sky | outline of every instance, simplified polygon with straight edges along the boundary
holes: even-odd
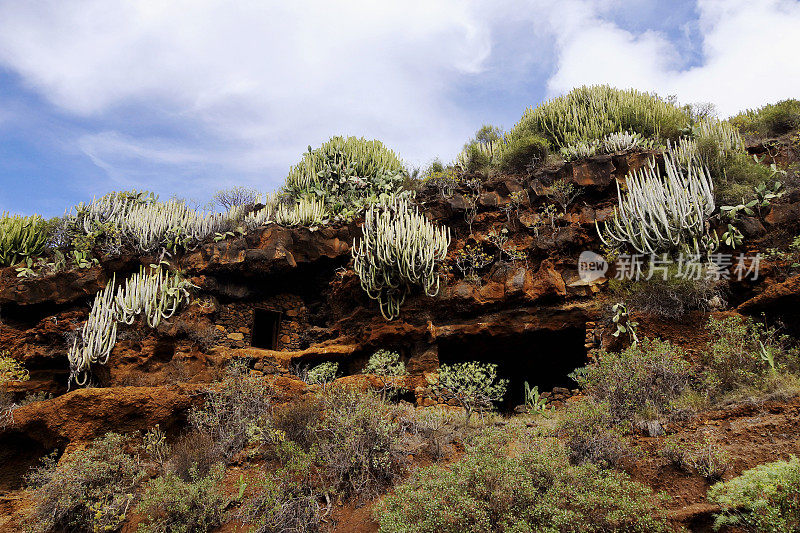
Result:
[[[0,0],[0,211],[57,216],[74,205],[114,190],[140,189],[204,205],[216,190],[239,184],[267,192],[277,189],[308,146],[317,146],[335,134],[380,139],[412,168],[426,165],[436,157],[451,161],[482,123],[511,128],[526,109],[580,85],[604,83],[676,96],[681,103],[714,102],[721,117],[800,95],[800,0],[405,0],[401,1],[253,0]]]

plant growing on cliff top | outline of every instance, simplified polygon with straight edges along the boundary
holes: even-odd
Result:
[[[607,135],[623,131],[635,133],[647,138],[676,139],[682,129],[690,120],[686,111],[654,95],[634,90],[621,90],[605,85],[577,87],[567,94],[548,101],[535,108],[529,108],[506,136],[510,143],[522,135],[544,135],[556,149],[577,143],[603,139]]]
[[[189,289],[194,286],[177,274],[171,274],[159,267],[149,272],[142,267],[138,273],[134,274],[115,290],[115,278],[109,281],[105,289],[98,292],[88,319],[68,351],[68,357],[71,371],[70,380],[81,386],[86,384],[92,364],[105,364],[116,342],[118,323],[132,324],[138,315],[144,315],[146,323],[152,328],[157,328],[162,319],[168,319],[173,316],[181,304],[189,299]]]
[[[502,399],[505,395],[508,385],[508,380],[497,378],[497,364],[472,361],[447,365],[441,365],[438,376],[438,380],[432,387],[435,394],[446,401],[454,401],[465,410],[465,427],[467,427],[473,412],[481,412],[493,409],[493,403]]]
[[[660,174],[653,159],[649,165],[629,174],[626,178],[627,191],[624,195],[618,186],[619,205],[611,221],[605,221],[603,231],[596,222],[598,234],[605,245],[610,246],[630,245],[636,252],[643,254],[655,254],[665,252],[711,253],[718,245],[716,235],[709,231],[707,221],[715,208],[713,191],[714,185],[706,168],[692,165],[686,171],[678,165],[669,152],[664,155],[665,175]]]
[[[7,212],[3,212],[0,216],[0,267],[11,266],[25,260],[31,260],[45,252],[49,236],[48,225],[39,215],[27,216],[11,215]]]
[[[311,195],[324,202],[326,207],[331,213],[338,214],[346,210],[359,211],[371,203],[379,200],[381,195],[396,193],[401,187],[407,174],[401,161],[394,152],[385,147],[380,141],[361,138],[335,136],[314,150],[309,147],[299,163],[291,169],[284,185],[284,192],[297,199]]]
[[[437,228],[405,200],[395,199],[388,203],[369,206],[366,213],[361,242],[354,241],[352,249],[355,270],[359,277],[362,287],[370,298],[377,299],[384,318],[391,320],[399,316],[400,308],[411,289],[418,285],[427,296],[435,296],[439,290],[438,266],[445,258],[450,240],[449,227]]]

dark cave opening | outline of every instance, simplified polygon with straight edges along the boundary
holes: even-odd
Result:
[[[576,384],[567,376],[576,368],[586,366],[585,331],[580,328],[570,328],[557,331],[537,331],[508,336],[470,336],[457,339],[443,339],[438,342],[440,364],[450,364],[476,360],[498,364],[498,377],[509,380],[508,390],[504,399],[499,406],[502,411],[510,411],[516,406],[524,403],[524,383],[527,381],[531,387],[538,386],[540,392],[550,391],[555,387],[575,388]]]
[[[251,346],[258,348],[273,350],[277,349],[277,343],[282,315],[280,312],[257,308],[253,310],[253,317]]]

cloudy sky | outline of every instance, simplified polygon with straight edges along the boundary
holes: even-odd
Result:
[[[73,204],[113,190],[136,188],[205,202],[217,189],[241,183],[266,191],[279,187],[289,168],[307,148],[338,134],[380,138],[412,166],[424,165],[436,156],[449,161],[482,123],[511,127],[526,108],[582,84],[604,83],[676,95],[681,102],[714,102],[722,116],[789,97],[800,97],[800,2],[791,0],[510,0],[294,1],[245,0],[0,0],[0,210],[57,215]]]

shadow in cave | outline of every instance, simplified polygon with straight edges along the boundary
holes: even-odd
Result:
[[[509,380],[508,392],[500,406],[501,411],[511,411],[516,406],[524,403],[524,383],[527,381],[531,387],[538,386],[540,392],[548,391],[555,387],[575,388],[576,384],[567,376],[576,368],[586,366],[585,331],[580,328],[571,328],[558,331],[544,331],[530,332],[509,336],[469,336],[457,339],[440,340],[438,344],[440,365],[476,360],[498,364],[498,377]]]

